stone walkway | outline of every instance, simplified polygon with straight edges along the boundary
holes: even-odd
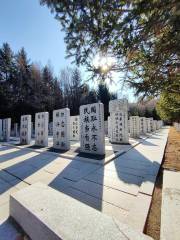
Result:
[[[27,186],[37,182],[41,182],[46,184],[77,199],[82,202],[104,213],[130,225],[134,228],[142,232],[145,224],[151,201],[155,181],[162,160],[169,129],[163,128],[130,150],[126,149],[127,152],[117,158],[113,161],[102,166],[84,161],[75,160],[68,158],[58,157],[58,155],[45,151],[37,151],[31,148],[19,148],[12,146],[0,146],[0,221],[4,222],[9,214],[8,210],[9,204],[9,195]]]

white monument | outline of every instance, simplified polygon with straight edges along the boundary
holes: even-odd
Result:
[[[65,150],[69,150],[70,148],[70,112],[69,108],[62,108],[64,109],[54,110],[53,113],[53,147],[57,149]]]
[[[151,132],[151,127],[150,118],[146,118],[146,122],[147,130],[148,133]]]
[[[3,128],[2,119],[0,119],[0,140],[4,139],[3,138]]]
[[[153,118],[149,118],[150,120],[150,124],[151,132],[154,131],[153,124]]]
[[[111,119],[110,123],[111,127],[111,131],[110,136],[111,136],[110,141],[113,143],[127,143],[129,142],[128,129],[128,103],[127,99],[120,99],[116,100],[112,100],[109,102],[109,106],[110,118]]]
[[[48,145],[48,129],[49,113],[47,112],[39,112],[41,113],[36,113],[35,116],[35,145],[40,146],[42,146],[47,147]]]
[[[78,116],[71,116],[70,119],[70,140],[77,141],[81,140],[80,139],[80,117]]]
[[[139,118],[140,128],[140,134],[142,134],[143,135],[147,133],[147,122],[145,117],[141,117]]]
[[[27,145],[31,143],[31,115],[23,115],[21,116],[20,131],[20,143],[23,144]]]
[[[81,143],[80,151],[82,152],[94,154],[103,155],[105,154],[105,145],[104,124],[104,105],[101,103],[96,103],[92,104],[84,105],[80,106],[80,134],[80,145]]]
[[[139,116],[131,116],[130,119],[130,136],[133,138],[139,138],[140,136],[140,127],[139,120]]]
[[[11,125],[11,118],[5,118],[7,119],[3,119],[3,140],[5,141],[9,141],[10,139]]]
[[[153,120],[153,131],[156,131],[157,129],[157,120]]]

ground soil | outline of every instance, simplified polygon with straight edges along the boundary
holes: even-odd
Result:
[[[175,128],[171,127],[169,132],[167,144],[165,150],[163,162],[159,172],[157,178],[153,195],[152,200],[152,202],[145,229],[145,234],[149,235],[150,236],[156,240],[160,240],[160,230],[161,210],[162,191],[163,175],[163,169],[166,169],[176,171],[180,171],[180,132],[177,132]]]

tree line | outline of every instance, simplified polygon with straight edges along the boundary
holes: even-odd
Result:
[[[109,100],[117,98],[117,94],[110,92],[106,84],[102,83],[99,84],[97,90],[91,89],[88,84],[85,83],[81,76],[81,71],[77,68],[66,68],[61,70],[59,76],[55,76],[53,72],[50,64],[42,67],[39,65],[32,62],[28,57],[24,48],[21,49],[15,54],[8,43],[4,43],[0,49],[0,118],[12,117],[13,121],[19,121],[22,114],[32,114],[33,118],[36,112],[45,111],[52,113],[53,110],[62,108],[69,107],[72,115],[78,115],[80,105],[101,101],[104,105],[105,109],[105,120],[108,115],[108,106]],[[53,116],[50,113],[50,118]]]

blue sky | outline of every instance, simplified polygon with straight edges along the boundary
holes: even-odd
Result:
[[[26,51],[29,58],[34,62],[40,63],[43,65],[47,64],[50,61],[53,68],[55,74],[58,75],[61,69],[67,66],[71,66],[72,59],[65,59],[65,53],[64,34],[61,30],[60,24],[54,18],[52,14],[49,9],[45,6],[40,6],[39,0],[0,0],[0,46],[5,42],[9,43],[13,51],[17,52],[20,48],[24,47]],[[119,96],[126,94],[130,100],[133,100],[132,91],[128,90],[124,90],[123,92],[119,91]],[[110,86],[110,90],[114,91],[120,89],[119,84],[114,84]],[[86,75],[83,71],[83,75],[86,76]],[[92,87],[93,85],[91,82],[90,84]]]

